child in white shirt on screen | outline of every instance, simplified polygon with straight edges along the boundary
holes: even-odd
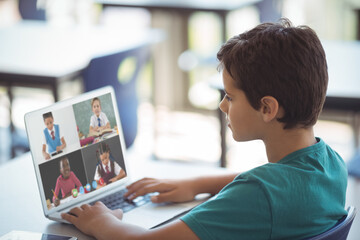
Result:
[[[89,133],[99,132],[105,129],[109,129],[111,128],[110,123],[105,113],[101,111],[101,103],[99,98],[96,97],[92,99],[91,103],[93,114],[90,119],[90,124]]]

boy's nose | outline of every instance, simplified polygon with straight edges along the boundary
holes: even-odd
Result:
[[[224,100],[226,98],[223,98],[219,104],[219,108],[222,112],[226,113],[226,109],[224,105],[226,104]]]

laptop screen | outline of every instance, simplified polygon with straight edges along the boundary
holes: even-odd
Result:
[[[78,200],[110,186],[127,176],[127,172],[124,160],[123,152],[121,128],[112,88],[108,87],[88,93],[75,98],[60,102],[46,108],[29,113],[24,117],[31,151],[43,204],[45,209],[50,210],[66,206]]]

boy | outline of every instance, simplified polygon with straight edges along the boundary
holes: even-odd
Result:
[[[71,194],[72,189],[81,187],[82,186],[81,182],[71,170],[69,161],[67,157],[62,157],[59,163],[60,174],[58,178],[57,179],[53,198],[53,202],[55,206],[57,206],[61,203],[58,197],[59,195],[59,191],[61,190],[62,195],[62,199],[69,197]]]
[[[180,219],[162,227],[151,230],[147,230],[121,222],[122,214],[121,210],[110,211],[100,202],[91,207],[87,205],[69,211],[76,216],[62,214],[63,218],[71,222],[82,231],[99,239],[256,239],[301,239],[319,234],[334,226],[341,217],[347,213],[344,209],[347,180],[347,172],[342,158],[319,138],[315,138],[313,129],[324,102],[328,78],[325,54],[320,42],[314,31],[307,27],[292,27],[288,19],[282,19],[279,24],[264,23],[247,32],[233,37],[223,45],[217,55],[220,63],[226,95],[220,104],[220,109],[226,114],[229,127],[236,142],[260,139],[264,142],[269,163],[241,174],[170,181],[151,179],[142,179],[130,185],[126,196],[131,199],[149,192],[159,192],[159,195],[152,197],[152,201],[158,203],[166,201],[179,202],[193,199],[196,194],[205,192],[218,195],[195,208]]]
[[[100,99],[96,97],[92,99],[91,104],[94,115],[91,116],[90,121],[89,133],[90,135],[95,132],[99,132],[105,129],[110,129],[111,127],[107,117],[106,114],[101,111],[101,106]]]
[[[43,130],[44,134],[42,153],[45,159],[47,160],[51,158],[50,154],[62,151],[66,146],[66,143],[64,137],[61,137],[59,125],[55,124],[54,125],[54,120],[53,116],[51,112],[50,112],[43,114],[43,117],[46,128]],[[47,145],[47,150],[49,151],[46,151],[46,147]]]

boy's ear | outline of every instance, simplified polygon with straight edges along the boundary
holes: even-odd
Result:
[[[268,123],[274,119],[276,119],[279,112],[279,104],[275,97],[269,96],[264,96],[260,101],[261,106],[260,107],[260,111],[262,115],[264,122]]]

